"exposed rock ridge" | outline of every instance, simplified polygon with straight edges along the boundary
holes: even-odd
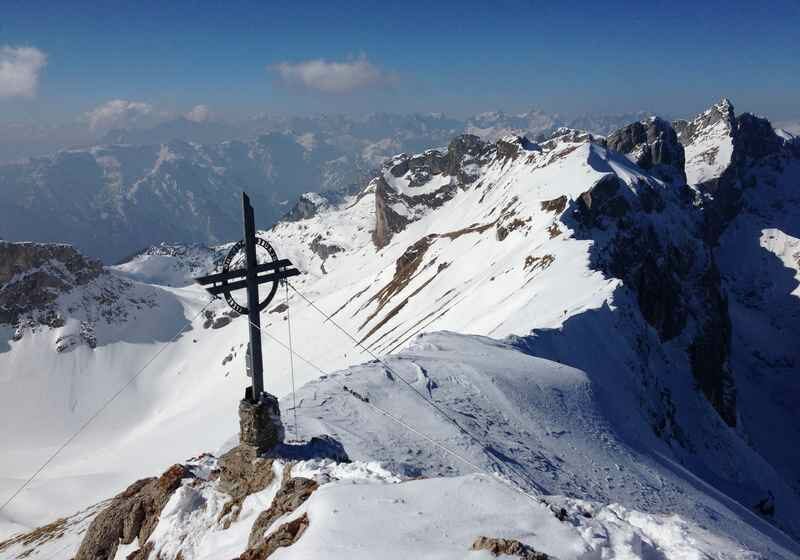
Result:
[[[642,316],[656,331],[662,343],[677,342],[686,352],[696,381],[710,403],[726,423],[732,426],[736,425],[736,393],[728,362],[730,343],[730,320],[712,250],[701,234],[703,221],[699,212],[687,207],[679,192],[641,181],[633,192],[615,175],[607,175],[573,203],[572,218],[581,237],[597,238],[590,230],[597,229],[608,231],[607,240],[593,245],[591,254],[592,266],[610,276],[620,278],[633,293]],[[665,227],[657,216],[668,209],[683,216],[682,224]]]
[[[59,296],[100,276],[103,272],[101,264],[96,260],[84,257],[72,245],[0,241],[0,324],[16,325],[22,315],[37,312],[35,321],[53,327],[62,326],[64,319],[57,312],[52,305]]]
[[[256,548],[267,540],[269,536],[267,533],[274,521],[286,514],[294,511],[307,500],[319,485],[316,481],[307,478],[293,477],[285,480],[278,491],[269,508],[260,513],[252,527],[248,541],[248,548]]]
[[[94,348],[98,344],[94,326],[99,322],[116,323],[126,321],[134,310],[156,306],[155,294],[150,288],[136,293],[133,282],[103,269],[99,261],[85,257],[70,245],[0,241],[0,323],[14,327],[13,340],[20,340],[27,332],[36,331],[42,327],[56,329],[65,328],[55,342],[57,352],[66,352],[81,344]],[[68,326],[67,319],[75,319]]]
[[[132,544],[138,537],[138,543],[142,548],[128,557],[134,560],[144,560],[150,555],[146,543],[156,526],[161,511],[171,496],[180,485],[182,480],[194,476],[188,468],[182,465],[174,465],[159,477],[139,480],[113,499],[110,504],[92,521],[73,560],[111,560],[115,558],[118,546],[122,544]]]
[[[666,121],[656,116],[645,121],[633,123],[609,135],[606,142],[609,148],[627,155],[641,168],[650,171],[655,175],[663,180],[682,184],[686,182],[684,148],[678,140],[678,136],[672,126]]]

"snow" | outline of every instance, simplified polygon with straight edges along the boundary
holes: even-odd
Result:
[[[720,537],[678,515],[649,515],[614,504],[607,505],[560,497],[548,497],[549,502],[517,492],[493,476],[482,474],[410,480],[382,476],[387,472],[374,464],[325,462],[312,466],[307,461],[292,466],[292,475],[315,479],[321,486],[295,510],[276,519],[266,533],[303,514],[309,517],[309,527],[292,546],[277,549],[272,557],[280,559],[328,557],[332,560],[429,558],[454,559],[491,557],[484,551],[471,551],[471,545],[480,537],[514,539],[561,560],[600,558],[625,559],[629,558],[748,559],[759,557],[733,540]],[[267,488],[245,499],[238,519],[226,528],[219,519],[228,497],[217,490],[217,481],[186,479],[165,505],[150,540],[157,557],[172,558],[179,554],[186,560],[209,560],[236,557],[247,548],[250,531],[259,513],[270,507],[287,464],[279,460],[273,463],[275,479]],[[67,556],[77,548],[78,536],[93,518],[96,509],[75,517],[81,521],[69,526],[66,532],[29,553],[31,558],[49,558],[52,551]],[[115,558],[121,560],[138,548],[138,541],[119,547]],[[4,551],[13,554],[26,552],[23,546]]]
[[[694,129],[691,139],[682,139],[685,152],[685,168],[688,185],[696,185],[718,178],[731,163],[733,154],[733,133],[728,111],[732,110],[729,100],[723,99],[716,105],[697,117],[688,125]]]
[[[798,286],[790,293],[800,298],[800,239],[775,228],[762,229],[760,241],[761,246],[780,259],[786,268],[794,271],[796,280],[798,280]]]

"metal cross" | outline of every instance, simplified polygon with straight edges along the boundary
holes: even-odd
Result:
[[[213,285],[205,289],[214,296],[223,294],[230,307],[239,313],[248,315],[251,354],[252,386],[246,391],[245,399],[258,403],[264,390],[263,381],[263,364],[261,348],[260,313],[273,299],[280,281],[300,274],[288,259],[279,259],[271,245],[264,239],[256,237],[253,208],[246,193],[242,193],[244,224],[244,239],[236,243],[230,250],[223,263],[222,272],[201,277],[194,279],[201,285]],[[264,248],[269,254],[272,260],[268,263],[258,264],[256,257],[256,246]],[[234,259],[244,249],[246,264],[244,269],[231,270]],[[246,288],[247,298],[246,307],[237,302],[231,292]],[[259,300],[258,285],[272,281],[270,292],[263,301]],[[269,274],[258,275],[264,272]]]

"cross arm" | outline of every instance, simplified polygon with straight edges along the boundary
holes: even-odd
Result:
[[[205,285],[246,276],[246,269],[239,269],[195,278],[196,282],[202,285]],[[279,269],[291,265],[291,262],[287,259],[282,259],[275,261],[257,265],[256,270],[257,273],[269,271],[275,269]]]
[[[267,282],[274,281],[299,275],[301,273],[296,269],[288,269],[257,277],[257,283],[262,284]],[[247,280],[240,280],[240,281],[229,283],[225,283],[218,286],[214,286],[206,289],[210,294],[215,295],[247,287]]]

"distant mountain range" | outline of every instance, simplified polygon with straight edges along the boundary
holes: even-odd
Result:
[[[97,141],[86,130],[52,129],[18,126],[12,131],[17,141],[0,145],[0,159],[34,155],[26,160],[0,165],[0,239],[70,242],[86,253],[110,263],[160,241],[213,244],[239,235],[239,192],[247,189],[260,209],[259,218],[263,227],[273,224],[302,192],[338,190],[347,192],[362,187],[386,159],[398,153],[420,151],[433,146],[446,146],[453,137],[466,131],[491,142],[507,134],[526,135],[533,139],[567,125],[603,134],[646,115],[638,114],[585,118],[569,121],[534,110],[522,114],[486,113],[461,121],[438,114],[401,115],[377,113],[362,116],[324,115],[301,117],[260,116],[235,125],[212,121],[198,122],[181,117],[152,127],[109,131]],[[97,142],[94,146],[56,150],[69,137],[75,143]]]

